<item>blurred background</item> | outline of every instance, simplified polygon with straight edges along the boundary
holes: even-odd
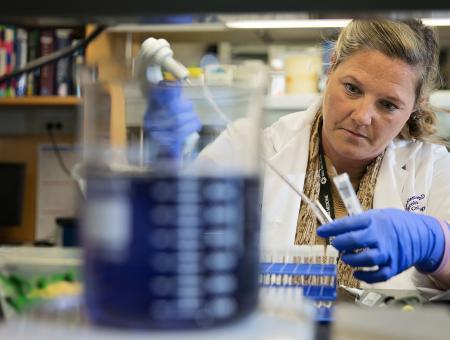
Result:
[[[0,14],[0,74],[5,74],[25,66],[31,60],[48,55],[58,50],[79,44],[100,25],[107,27],[103,33],[91,43],[57,62],[46,65],[0,86],[0,162],[17,164],[0,178],[2,183],[10,183],[11,175],[18,184],[4,192],[2,202],[15,202],[15,223],[6,221],[0,229],[0,240],[5,243],[44,241],[55,243],[61,242],[56,233],[56,218],[74,215],[76,191],[65,173],[76,163],[76,144],[80,119],[83,114],[79,108],[82,101],[78,69],[83,65],[93,65],[107,61],[109,74],[131,68],[136,59],[141,43],[148,37],[164,38],[169,42],[177,60],[190,69],[192,74],[212,64],[230,64],[247,63],[267,66],[269,73],[262,105],[264,125],[268,125],[287,113],[303,110],[320,95],[326,81],[326,72],[333,40],[351,17],[376,16],[394,18],[417,17],[437,28],[441,46],[440,56],[441,88],[431,96],[431,103],[440,108],[438,129],[441,136],[448,139],[450,135],[450,116],[442,111],[450,107],[449,77],[450,67],[450,14],[441,2],[403,6],[384,2],[373,4],[355,4],[346,1],[341,4],[331,2],[266,4],[247,2],[238,14],[234,3],[201,4],[195,9],[176,1],[162,5],[130,3],[125,10],[112,6],[105,6],[100,2],[72,4],[70,8],[62,8],[57,1],[46,1],[37,8],[20,9],[13,4]],[[111,122],[113,138],[138,138],[142,123],[141,116],[144,104],[139,102],[136,88],[125,87],[124,104],[127,111],[125,122]],[[204,133],[217,134],[212,127],[205,126]],[[59,153],[54,152],[56,143],[60,149]]]
[[[150,37],[167,39],[176,59],[188,68],[190,81],[194,84],[206,75],[219,84],[228,84],[229,78],[248,76],[242,69],[235,69],[230,65],[243,65],[251,69],[265,68],[268,76],[257,106],[261,111],[261,126],[267,126],[286,114],[304,110],[320,96],[325,86],[332,45],[340,30],[351,18],[380,17],[398,19],[413,17],[422,18],[425,23],[436,27],[440,42],[441,85],[431,96],[431,102],[438,110],[438,133],[443,139],[450,140],[450,68],[450,4],[444,1],[411,1],[407,4],[384,1],[370,2],[348,1],[283,1],[277,2],[241,1],[169,1],[159,2],[130,0],[125,3],[113,3],[97,0],[64,3],[54,0],[43,0],[32,4],[14,3],[5,4],[0,12],[0,253],[3,287],[11,287],[11,272],[22,278],[13,282],[14,289],[32,284],[24,302],[21,293],[17,295],[11,311],[3,304],[3,316],[20,312],[37,295],[54,294],[44,290],[56,283],[65,282],[70,286],[57,287],[56,295],[80,296],[80,246],[80,204],[83,200],[83,171],[80,167],[84,147],[92,127],[89,108],[104,107],[108,117],[94,126],[104,130],[108,145],[118,150],[125,145],[140,145],[145,137],[144,114],[147,104],[135,83],[125,81],[118,92],[112,89],[105,98],[98,92],[85,93],[82,84],[94,80],[126,79],[128,73],[134,73],[142,42]],[[199,151],[224,129],[224,125],[211,120],[208,115],[212,108],[200,109],[196,112],[201,122]],[[313,337],[313,318],[307,309],[300,311],[304,338]],[[80,303],[69,300],[69,325],[83,323]],[[36,315],[51,320],[63,306],[37,310]],[[297,324],[285,324],[287,335],[296,338]],[[6,80],[2,77],[28,67],[28,72]],[[235,333],[243,338],[256,336],[253,330],[261,324],[257,322],[248,333]],[[271,320],[266,325],[275,339],[279,334],[279,324],[271,329]],[[447,320],[440,314],[429,319],[438,324]],[[16,328],[4,328],[0,333],[17,335]],[[52,62],[44,58],[55,56],[56,51],[66,51]],[[64,337],[64,325],[51,330]],[[38,67],[29,63],[39,58],[43,65]],[[113,205],[103,212],[105,216],[117,207]],[[222,65],[220,69],[206,73],[215,65]],[[329,333],[319,333],[319,338],[328,338]],[[388,326],[380,336],[390,335]],[[214,334],[229,338],[229,332]],[[47,338],[47,330],[43,330],[41,339]],[[69,335],[75,338],[80,334],[74,331]],[[424,317],[420,314],[415,314],[416,321]],[[37,330],[33,327],[23,338]],[[111,336],[98,333],[97,338]],[[344,321],[353,318],[345,314]],[[107,216],[112,222],[116,215]]]

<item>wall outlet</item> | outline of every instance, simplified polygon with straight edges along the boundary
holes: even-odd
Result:
[[[62,130],[64,126],[62,122],[58,120],[51,120],[46,122],[45,127],[47,131],[60,131]]]

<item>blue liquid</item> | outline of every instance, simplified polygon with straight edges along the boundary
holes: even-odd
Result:
[[[239,319],[254,310],[257,306],[259,262],[258,256],[260,211],[259,202],[259,183],[257,178],[178,177],[173,176],[161,177],[142,176],[138,177],[91,178],[88,182],[87,205],[95,208],[97,202],[110,199],[128,206],[128,235],[121,238],[128,240],[122,244],[117,228],[104,228],[103,235],[93,237],[86,229],[104,227],[103,223],[109,223],[107,218],[100,217],[84,226],[85,278],[87,313],[94,323],[116,327],[173,329],[206,328]],[[111,224],[117,224],[117,219],[112,219]]]

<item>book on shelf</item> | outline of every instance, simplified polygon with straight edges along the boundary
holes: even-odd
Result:
[[[6,74],[6,62],[7,64],[6,57],[5,38],[5,34],[6,26],[4,25],[0,25],[0,76],[2,76]],[[5,96],[6,92],[6,83],[1,83],[0,86],[0,97],[1,97]]]
[[[18,28],[16,32],[16,37],[14,46],[15,50],[16,60],[16,69],[20,69],[26,66],[28,55],[27,57],[28,41],[28,34],[26,30],[22,28]],[[23,74],[16,79],[15,90],[16,96],[25,96],[27,91],[26,87],[27,79],[26,74]]]
[[[71,63],[71,73],[72,77],[71,86],[71,92],[78,97],[82,96],[81,95],[81,84],[82,68],[84,64],[84,50],[79,50],[72,56]],[[72,46],[79,44],[79,39],[72,39]]]
[[[15,34],[15,28],[10,26],[5,26],[4,41],[4,47],[6,55],[6,61],[5,74],[9,74],[14,70],[16,62],[14,46]],[[17,80],[13,79],[5,84],[5,97],[15,97],[15,86]]]
[[[39,94],[45,96],[53,95],[56,93],[55,78],[55,71],[56,67],[54,63],[50,63],[41,67],[41,71],[39,85]],[[55,38],[53,30],[42,30],[40,36],[40,56],[42,57],[47,56],[55,51]]]
[[[39,51],[40,41],[40,35],[39,30],[35,29],[31,29],[28,34],[28,62],[37,59],[40,55]],[[39,89],[40,69],[37,69],[27,74],[27,82],[26,87],[27,89],[26,94],[29,96],[36,95],[39,93]]]
[[[67,57],[61,59],[57,61],[56,66],[56,94],[59,96],[66,96],[70,94],[71,90],[72,74],[70,65],[71,61],[71,57]],[[59,50],[63,48],[67,47],[71,45],[71,41],[73,30],[69,29],[56,29],[55,33],[56,39],[56,49]]]

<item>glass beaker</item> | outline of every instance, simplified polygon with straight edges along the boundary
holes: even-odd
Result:
[[[98,79],[84,83],[84,115],[83,134],[86,175],[86,197],[83,207],[83,232],[85,293],[88,315],[94,323],[118,327],[176,329],[209,327],[239,319],[256,308],[258,295],[260,200],[259,179],[260,174],[259,139],[262,97],[265,86],[265,69],[240,66],[226,68],[232,75],[220,80],[221,65],[217,65],[195,81],[163,81],[156,84],[146,83],[139,76],[129,77],[124,74],[109,79],[99,71]]]

